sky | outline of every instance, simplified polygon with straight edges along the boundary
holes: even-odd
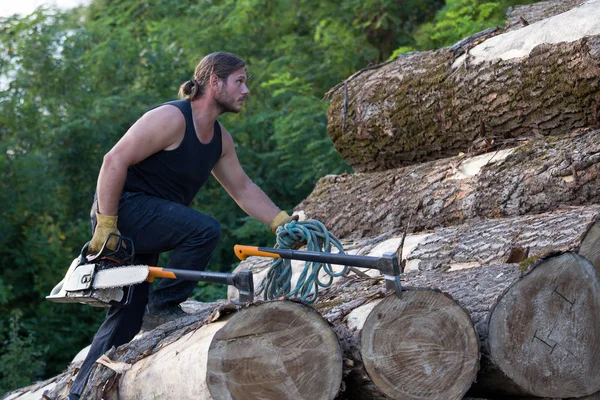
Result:
[[[38,7],[43,5],[48,6],[56,6],[60,8],[71,8],[83,4],[88,4],[91,0],[0,0],[0,17],[7,17],[17,13],[23,15],[27,15],[33,12]]]

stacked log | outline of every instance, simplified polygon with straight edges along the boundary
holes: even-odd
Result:
[[[312,193],[296,207],[296,212],[303,212],[307,218],[320,220],[339,237],[356,239],[375,236],[404,228],[410,218],[410,229],[414,232],[429,230],[437,227],[454,225],[476,219],[505,217],[548,212],[561,207],[600,203],[600,129],[586,129],[564,136],[527,141],[517,147],[474,157],[460,156],[379,172],[324,177],[320,179]]]
[[[482,346],[482,369],[471,393],[483,396],[493,394],[554,397],[580,397],[600,390],[599,362],[600,340],[594,333],[598,327],[597,311],[600,307],[600,280],[594,264],[600,263],[600,206],[593,205],[566,209],[549,213],[473,222],[453,227],[440,228],[430,233],[413,236],[421,239],[403,252],[406,265],[403,283],[412,287],[401,296],[387,295],[385,305],[379,303],[384,295],[380,273],[361,269],[361,274],[350,273],[321,295],[316,307],[335,328],[346,358],[346,399],[420,398],[462,398],[454,389],[444,385],[446,378],[462,371],[475,371],[466,338],[471,330],[469,323],[442,315],[452,308],[455,317],[464,309],[472,321]],[[356,245],[354,253],[375,256],[397,249],[402,237],[365,238]],[[255,286],[260,287],[270,263],[264,259],[250,258],[240,266],[255,270]],[[560,345],[573,353],[571,362],[563,361],[550,376],[544,369],[562,359],[558,352]],[[535,377],[539,374],[554,381],[553,386],[543,379],[534,382],[512,381],[522,376]],[[564,316],[564,304],[556,301],[565,298],[577,306],[570,309],[573,315]],[[474,379],[467,374],[451,381],[458,385],[468,382],[467,390]],[[537,346],[535,341],[555,346],[550,355]],[[445,346],[444,339],[449,337],[456,346],[462,344],[462,352]],[[511,373],[509,366],[516,363],[530,373]],[[455,364],[446,364],[439,354],[453,354]],[[415,293],[428,293],[429,301],[414,301]],[[435,295],[446,298],[453,307],[438,305]],[[294,275],[300,275],[303,263],[293,263]],[[575,302],[571,296],[575,287],[582,288]],[[521,329],[498,332],[499,327],[515,327]],[[373,343],[373,331],[385,339]],[[559,330],[553,325],[561,318],[565,322]],[[555,254],[555,249],[571,249],[567,252]],[[514,352],[506,355],[506,342]]]
[[[116,349],[111,350],[97,361],[82,397],[86,399],[120,398],[125,399],[258,399],[334,399],[340,389],[342,377],[342,358],[339,344],[335,335],[325,320],[311,308],[298,303],[286,301],[275,301],[242,306],[222,302],[159,327]],[[69,381],[65,379],[44,394],[46,399],[62,399],[68,393]]]
[[[473,48],[468,42],[439,50],[410,54],[378,67],[359,71],[329,92],[331,103],[328,114],[328,132],[338,152],[358,172],[382,171],[406,165],[421,163],[479,149],[496,149],[514,145],[515,140],[548,135],[562,135],[600,122],[598,84],[600,76],[600,2],[589,0],[579,7],[516,30],[491,37]]]
[[[444,272],[476,267],[489,264],[518,263],[530,264],[549,252],[560,250],[573,250],[590,260],[600,272],[600,205],[567,207],[553,212],[470,222],[454,226],[442,227],[426,232],[420,232],[408,235],[392,234],[352,241],[346,240],[344,247],[350,254],[377,256],[396,251],[403,240],[402,258],[405,272],[438,270]],[[236,268],[236,272],[242,269],[247,269],[253,271],[254,285],[258,292],[263,286],[272,260],[258,257],[250,257]],[[293,287],[305,266],[302,261],[291,261]],[[378,271],[358,268],[351,271],[360,271],[363,275],[380,276]],[[228,298],[234,300],[237,296],[235,289],[229,289]],[[343,266],[334,266],[338,270]],[[334,280],[334,285],[341,282]]]
[[[491,30],[446,49],[408,55],[381,66],[360,71],[330,91],[329,132],[337,150],[358,174],[323,177],[311,195],[297,207],[297,212],[324,222],[338,237],[360,243],[391,232],[395,235],[361,253],[375,255],[394,250],[402,239],[399,234],[411,221],[403,252],[406,285],[439,289],[453,298],[470,315],[481,342],[481,369],[469,395],[488,397],[529,396],[571,398],[588,396],[600,390],[600,339],[597,335],[600,304],[598,200],[598,114],[600,71],[600,21],[595,16],[600,10],[600,2],[592,0],[561,14],[530,24],[520,15],[521,28],[503,35]],[[371,325],[388,314],[377,311],[376,298],[361,296],[370,291],[367,276],[377,276],[364,270],[360,278],[353,276],[331,288],[327,299],[316,305],[336,328],[346,355],[353,361],[346,382],[357,394],[347,398],[460,398],[437,396],[424,389],[418,375],[397,373],[395,382],[373,376],[374,363],[363,347],[369,343]],[[422,389],[410,394],[407,389],[413,384]],[[403,354],[399,346],[387,354]],[[567,25],[572,29],[567,35],[561,27]],[[336,305],[328,313],[326,302]],[[416,364],[427,368],[427,360]],[[447,330],[437,329],[442,338]],[[552,3],[555,9],[566,5]]]
[[[568,252],[549,255],[539,260],[524,272],[516,264],[484,265],[480,267],[443,273],[436,271],[413,272],[404,276],[407,285],[426,286],[444,291],[467,310],[473,321],[482,344],[482,367],[476,383],[469,394],[483,397],[516,395],[561,398],[586,396],[600,390],[600,374],[598,354],[600,342],[596,333],[600,323],[597,318],[593,318],[600,306],[600,282],[596,271],[589,261],[576,254]],[[374,396],[373,384],[383,391],[389,389],[387,383],[382,384],[380,378],[373,376],[369,350],[364,348],[372,336],[371,330],[378,328],[373,322],[389,316],[383,312],[390,306],[373,305],[383,290],[381,280],[373,280],[368,284],[355,278],[351,283],[338,286],[325,296],[317,307],[335,326],[346,357],[353,360],[345,382],[353,391],[345,395],[347,399],[378,398],[462,398],[457,396],[442,396],[425,391],[422,376],[432,380],[427,383],[430,390],[441,377],[434,374],[409,374],[412,368],[428,368],[432,357],[427,357],[428,352],[435,353],[434,343],[442,342],[456,326],[440,324],[433,333],[421,324],[421,320],[429,321],[427,313],[416,316],[404,311],[406,325],[401,332],[416,328],[413,335],[396,335],[395,348],[386,348],[387,360],[402,357],[403,363],[398,365],[393,386],[405,390],[402,394],[386,391],[384,396]],[[423,354],[410,354],[404,341],[411,341],[414,348],[423,347]],[[403,301],[390,293],[384,300]]]

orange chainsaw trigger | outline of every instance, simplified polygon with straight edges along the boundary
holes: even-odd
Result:
[[[160,267],[150,266],[149,269],[149,274],[147,280],[149,282],[153,282],[155,277],[156,278],[162,278],[177,279],[177,277],[175,273],[171,271],[166,271],[162,268]]]
[[[245,260],[249,256],[258,256],[274,258],[280,258],[279,254],[272,252],[265,251],[258,247],[254,246],[238,245],[234,245],[234,251],[237,257],[241,260]]]

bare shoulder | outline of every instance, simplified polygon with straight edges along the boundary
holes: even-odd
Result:
[[[185,118],[182,112],[175,105],[165,104],[148,111],[138,120],[149,127],[157,128],[164,131],[166,127],[170,131],[178,131],[185,130]]]
[[[185,133],[185,119],[181,111],[174,106],[164,105],[153,109],[147,112],[135,122],[117,144],[110,150],[114,154],[119,154],[130,166],[161,150],[169,150],[177,147],[183,138]]]

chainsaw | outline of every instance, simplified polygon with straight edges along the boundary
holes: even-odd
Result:
[[[53,302],[62,303],[80,303],[98,307],[124,306],[129,304],[132,298],[135,285],[146,281],[153,282],[155,278],[180,279],[230,285],[239,290],[239,302],[251,302],[254,298],[254,291],[252,275],[251,271],[241,271],[236,274],[205,271],[183,270],[133,264],[135,254],[133,242],[128,238],[111,232],[106,239],[100,251],[94,255],[88,254],[89,242],[84,245],[79,256],[73,260],[63,280],[54,287],[46,299]],[[117,247],[113,250],[108,248],[107,244],[111,238],[117,238]]]

